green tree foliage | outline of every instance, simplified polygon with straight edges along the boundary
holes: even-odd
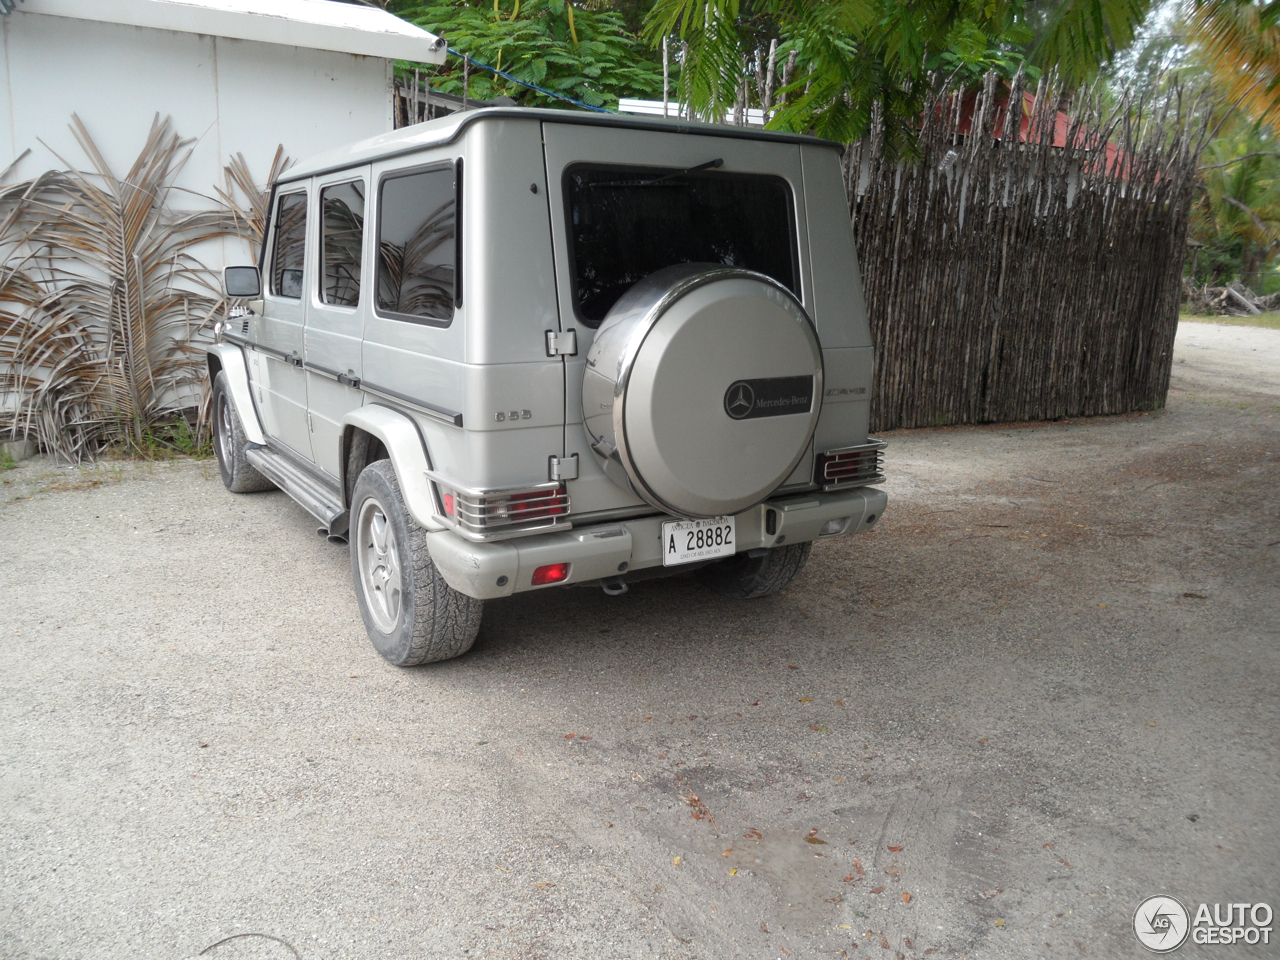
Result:
[[[1257,293],[1266,293],[1275,281],[1269,269],[1280,249],[1280,143],[1263,125],[1237,122],[1210,144],[1202,159],[1203,188],[1195,203],[1190,233],[1202,245],[1193,255],[1190,268],[1197,282],[1221,285],[1238,279]]]
[[[432,5],[417,4],[392,10],[411,22],[447,39],[450,48],[521,80],[597,107],[616,108],[619,97],[661,97],[662,65],[628,29],[622,16],[609,10],[592,10],[575,6],[567,0],[495,0],[491,3],[456,0]],[[527,106],[563,106],[564,102],[474,67],[469,74],[468,92],[470,97],[484,100],[506,95]],[[450,94],[463,94],[463,64],[461,58],[450,56],[447,63],[431,72],[431,88]]]
[[[1273,132],[1280,132],[1280,0],[1257,2],[1253,0],[1196,0],[1187,26],[1191,37],[1218,85],[1228,100],[1239,105],[1246,115],[1269,126]]]
[[[740,78],[754,69],[753,45],[761,21],[771,25],[781,42],[778,57],[795,61],[789,84],[780,93],[780,108],[769,124],[777,128],[811,132],[843,142],[865,137],[877,115],[883,119],[889,152],[911,154],[914,141],[913,130],[930,84],[978,77],[990,68],[1009,76],[1019,68],[1054,67],[1071,79],[1084,80],[1130,41],[1150,6],[1150,0],[899,0],[657,0],[646,22],[645,37],[656,46],[666,35],[688,46],[679,95],[701,115],[715,118],[752,91]]]
[[[1154,17],[1107,78],[1110,85],[1130,87],[1147,97],[1158,96],[1175,83],[1188,90],[1208,86],[1214,101],[1211,128],[1217,131],[1200,160],[1200,183],[1192,211],[1188,273],[1196,283],[1218,286],[1240,281],[1258,293],[1272,293],[1280,282],[1273,265],[1280,248],[1280,142],[1275,127],[1280,98],[1275,79],[1280,73],[1280,34],[1275,25],[1280,2],[1258,3],[1247,0],[1200,0]],[[1234,29],[1249,20],[1253,28],[1242,32]]]

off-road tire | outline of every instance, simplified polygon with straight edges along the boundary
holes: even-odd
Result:
[[[248,493],[275,489],[275,485],[250,464],[245,455],[247,440],[241,419],[231,395],[226,374],[220,371],[214,379],[212,398],[213,444],[222,480],[227,489],[234,493]]]
[[[362,618],[373,646],[391,664],[407,667],[449,659],[465,653],[475,642],[481,623],[483,602],[456,591],[442,578],[429,556],[426,531],[415,524],[406,507],[391,461],[384,458],[365,467],[356,482],[351,502],[349,539],[352,575]],[[387,566],[377,557],[392,558],[398,567],[400,597],[393,614],[386,600],[390,592],[375,585]],[[379,513],[382,518],[382,549],[371,531]],[[386,543],[386,530],[392,534],[393,543]],[[370,572],[383,571],[378,577]]]
[[[751,599],[767,596],[786,588],[802,571],[810,555],[812,542],[775,547],[759,557],[751,557],[744,553],[711,564],[695,572],[694,576],[705,586],[720,594],[737,599]]]

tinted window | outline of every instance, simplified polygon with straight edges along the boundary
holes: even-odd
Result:
[[[590,327],[598,326],[615,302],[632,284],[658,269],[676,264],[704,262],[736,266],[764,273],[796,292],[791,194],[787,182],[779,177],[703,171],[683,174],[674,169],[604,165],[573,165],[564,175],[572,249],[574,302],[581,319]]]
[[[323,231],[323,271],[321,293],[324,303],[352,307],[359,304],[363,235],[365,191],[363,182],[357,181],[323,188],[320,193]]]
[[[306,226],[306,194],[298,192],[280,196],[277,203],[274,227],[274,242],[271,275],[271,292],[276,296],[298,299],[302,296]]]
[[[379,260],[377,286],[377,305],[380,311],[399,315],[406,319],[447,321],[452,318],[455,304],[456,232],[456,199],[454,169],[449,166],[385,179],[381,187],[379,218]]]

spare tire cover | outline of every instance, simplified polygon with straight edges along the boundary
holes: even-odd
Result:
[[[596,453],[605,461],[606,473],[657,508],[684,517],[711,517],[738,513],[764,500],[791,474],[809,446],[820,412],[823,372],[821,347],[811,320],[790,290],[763,274],[710,264],[686,264],[660,270],[631,287],[606,316],[588,353],[583,385],[584,421]]]

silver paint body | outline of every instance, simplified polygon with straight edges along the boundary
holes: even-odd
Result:
[[[836,147],[826,142],[720,126],[530,109],[500,108],[463,113],[390,133],[296,165],[276,185],[277,194],[298,189],[308,193],[307,253],[302,301],[279,299],[266,290],[255,315],[228,323],[228,343],[217,344],[210,362],[228,370],[238,361],[245,374],[232,377],[231,392],[251,442],[262,442],[330,487],[346,506],[342,439],[355,427],[378,437],[387,446],[415,521],[430,531],[432,556],[450,584],[475,597],[491,597],[528,589],[534,562],[571,562],[570,582],[593,580],[660,564],[658,524],[667,517],[607,474],[583,422],[583,378],[595,333],[576,319],[572,301],[562,172],[577,161],[685,168],[723,157],[723,170],[780,175],[790,184],[797,232],[798,297],[822,345],[822,401],[812,439],[769,503],[738,515],[739,549],[814,539],[826,520],[851,517],[845,531],[867,530],[884,509],[884,493],[872,487],[824,494],[813,484],[814,452],[866,442],[872,379],[872,348]],[[448,326],[414,324],[379,316],[372,306],[380,179],[396,171],[462,159],[464,166],[461,197],[463,301]],[[578,476],[567,482],[573,529],[491,543],[470,543],[448,528],[437,488],[424,471],[479,491],[546,484],[550,459],[577,456]],[[328,306],[318,299],[319,191],[322,185],[362,180],[366,201],[361,303],[351,308]],[[576,337],[576,354],[548,356],[548,332],[563,340]],[[763,532],[765,507],[777,508],[780,525],[771,536]],[[362,390],[334,378],[334,372],[362,381]]]

